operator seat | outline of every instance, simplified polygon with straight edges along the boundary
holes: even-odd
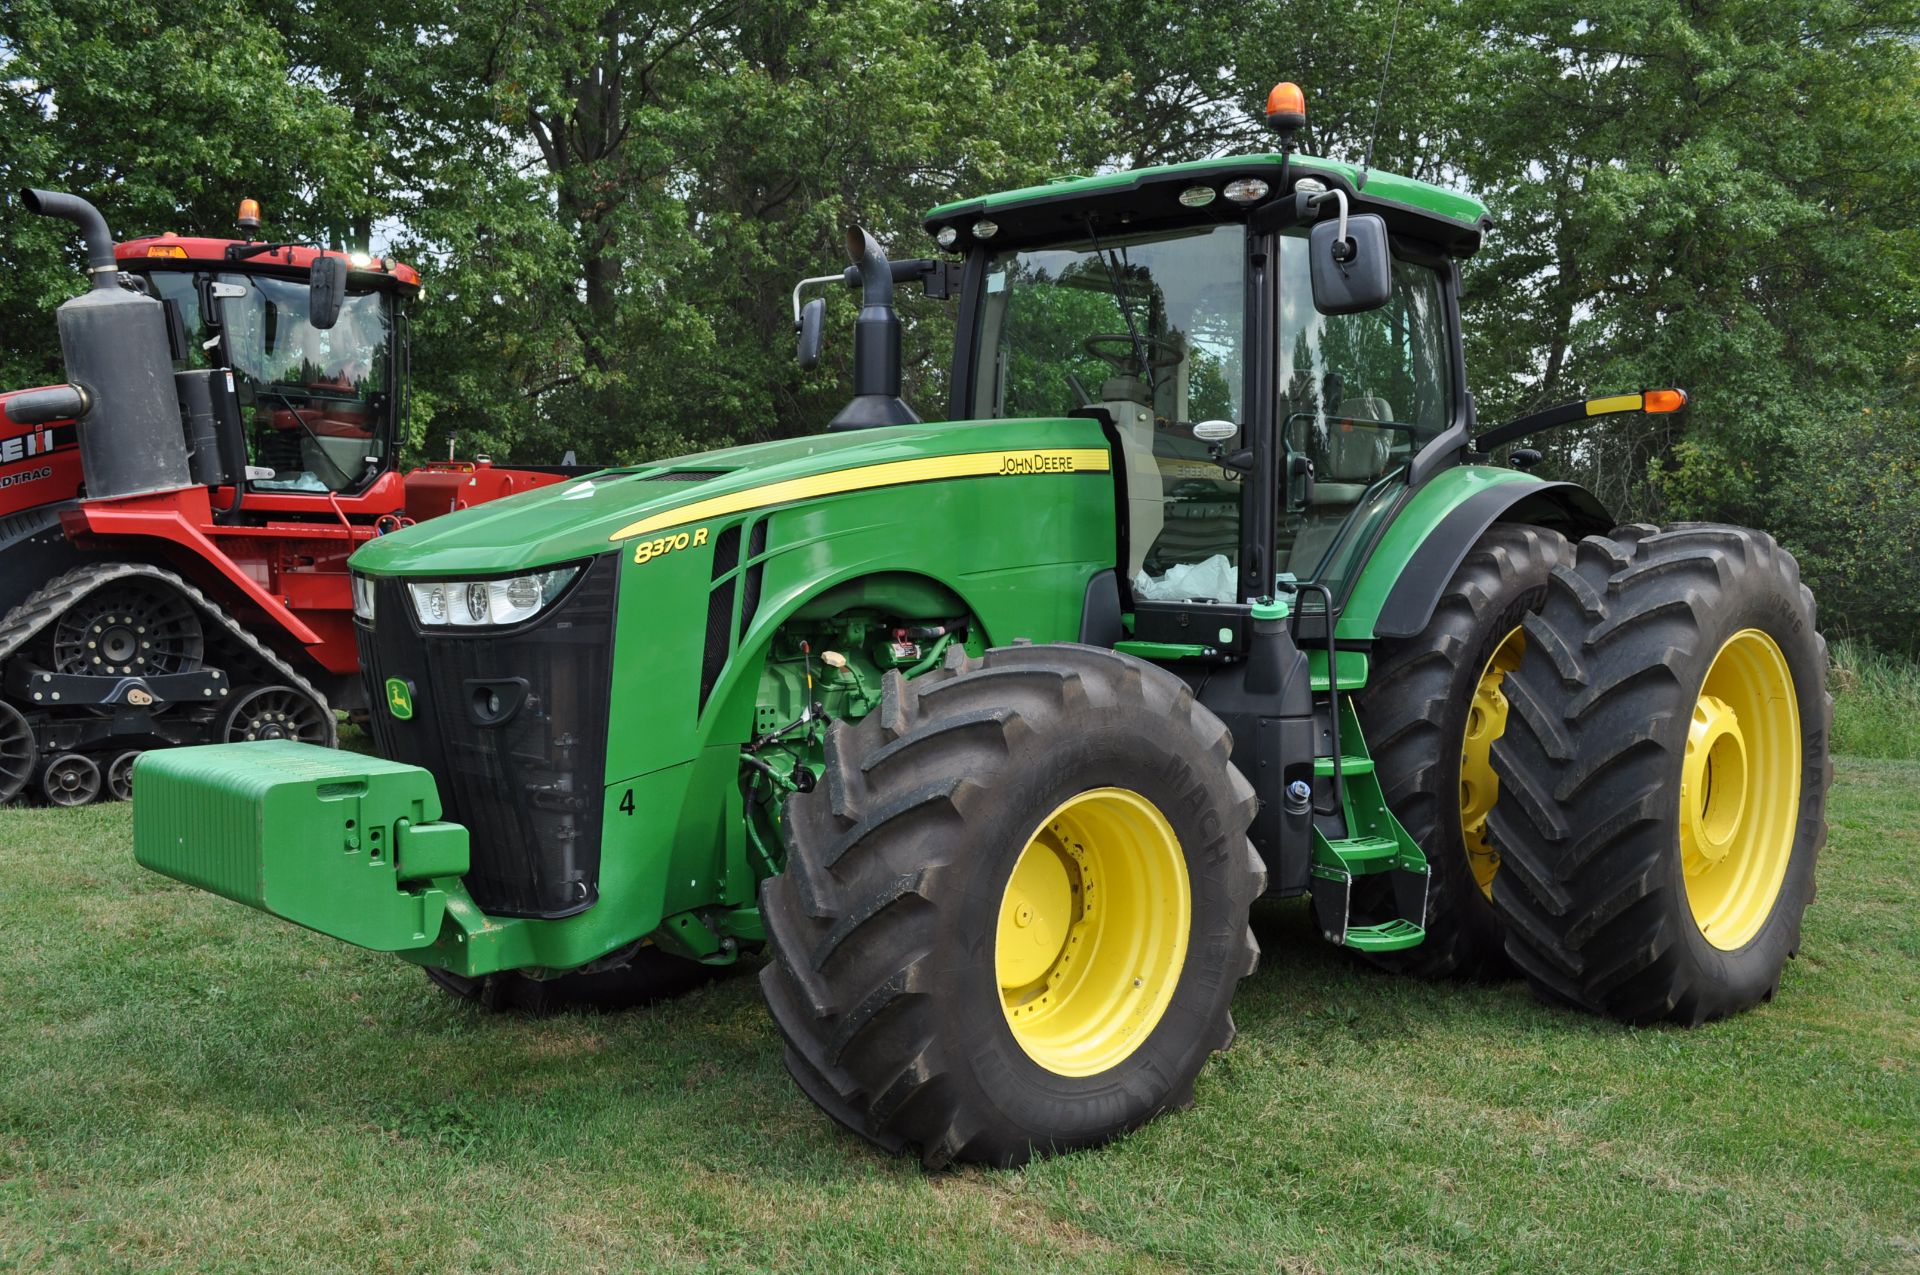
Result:
[[[1351,423],[1357,421],[1392,421],[1391,405],[1377,395],[1343,400],[1336,414],[1341,420],[1329,421],[1325,434],[1316,439],[1314,505],[1352,506],[1360,499],[1366,489],[1386,471],[1393,436],[1385,431],[1368,429]]]
[[[1355,506],[1369,489],[1387,470],[1392,460],[1394,435],[1388,431],[1368,428],[1357,422],[1394,420],[1391,405],[1381,397],[1369,395],[1341,400],[1335,419],[1328,421],[1324,433],[1316,432],[1309,444],[1316,475],[1312,499],[1300,522],[1285,568],[1304,578],[1313,573]]]

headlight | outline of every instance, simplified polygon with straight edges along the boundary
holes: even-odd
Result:
[[[373,623],[375,612],[375,586],[372,578],[352,573],[351,578],[353,605],[353,610],[356,617],[369,624]]]
[[[531,619],[560,596],[582,570],[578,564],[500,579],[467,581],[408,582],[408,589],[417,618],[422,626],[468,628],[510,626]]]

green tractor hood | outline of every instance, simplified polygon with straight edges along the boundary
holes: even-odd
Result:
[[[354,570],[371,575],[457,574],[480,575],[537,569],[610,551],[615,543],[707,516],[723,506],[729,512],[858,489],[864,485],[895,485],[916,480],[914,465],[931,465],[924,479],[949,476],[940,466],[962,456],[977,464],[999,464],[1006,457],[1059,446],[1060,422],[1014,421],[924,423],[753,444],[681,457],[645,466],[610,470],[437,518],[370,541],[351,559]],[[1097,438],[1097,428],[1082,420],[1068,426]]]

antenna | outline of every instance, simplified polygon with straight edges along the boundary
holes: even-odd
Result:
[[[1403,0],[1396,0],[1396,4],[1383,66],[1381,85],[1376,97],[1375,114],[1367,146],[1356,184],[1356,190],[1363,190],[1370,169],[1371,159],[1378,133],[1384,99],[1388,84],[1392,56],[1397,34],[1397,27]]]

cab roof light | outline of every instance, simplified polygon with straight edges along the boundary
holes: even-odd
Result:
[[[236,217],[236,225],[242,230],[250,234],[258,230],[263,222],[259,201],[251,198],[241,199]]]
[[[1268,95],[1266,107],[1267,125],[1284,136],[1289,136],[1306,124],[1306,111],[1303,90],[1294,82],[1282,82],[1275,85]]]
[[[1234,179],[1225,186],[1223,193],[1228,200],[1236,204],[1244,206],[1256,203],[1267,196],[1270,188],[1267,182],[1258,178],[1249,178]]]

